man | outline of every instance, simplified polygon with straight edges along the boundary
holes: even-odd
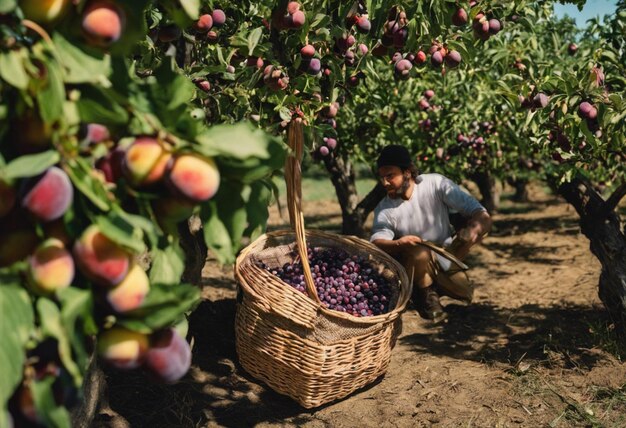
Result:
[[[419,314],[425,319],[440,320],[445,314],[439,300],[440,294],[468,302],[472,300],[473,288],[465,272],[452,262],[419,243],[423,241],[429,241],[439,246],[447,247],[448,251],[461,260],[467,255],[471,247],[480,242],[482,238],[491,228],[492,221],[484,206],[449,179],[439,174],[419,174],[406,148],[398,145],[389,145],[382,150],[377,161],[378,175],[388,195],[375,208],[373,229],[370,241],[402,263],[413,282],[413,302]],[[467,225],[458,231],[453,241],[451,226],[449,222],[449,212],[455,210],[468,219]]]

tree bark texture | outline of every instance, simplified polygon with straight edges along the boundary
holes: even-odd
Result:
[[[342,216],[342,234],[349,235],[354,235],[363,238],[367,238],[365,230],[365,222],[368,216],[385,194],[383,187],[378,183],[363,200],[359,203],[356,185],[356,179],[353,166],[349,160],[338,156],[335,155],[324,158],[324,166],[330,175],[331,181],[335,189],[336,195],[341,208]]]
[[[607,204],[593,188],[591,184],[583,178],[578,177],[569,182],[559,186],[558,191],[576,210],[580,217],[581,232],[590,240],[590,249],[600,262],[602,267],[599,282],[599,296],[607,309],[614,323],[619,327],[619,331],[623,334],[626,322],[626,229],[622,230],[619,217],[613,209],[607,210]]]
[[[470,179],[475,182],[481,194],[481,204],[486,208],[489,213],[493,213],[499,208],[500,202],[500,194],[495,177],[487,172],[480,171],[473,174]]]

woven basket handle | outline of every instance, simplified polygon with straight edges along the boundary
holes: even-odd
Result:
[[[304,138],[301,118],[297,118],[291,121],[288,130],[288,144],[291,149],[291,153],[287,157],[285,165],[285,176],[287,195],[287,202],[289,213],[290,223],[295,232],[298,251],[302,264],[307,293],[316,303],[321,304],[315,287],[308,260],[307,248],[304,221],[301,205],[302,205],[301,176],[301,165],[300,161],[303,154]]]

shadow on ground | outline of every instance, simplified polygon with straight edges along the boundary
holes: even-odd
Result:
[[[288,417],[296,426],[314,419],[313,412],[303,408],[290,399],[261,386],[244,372],[236,358],[234,325],[235,299],[225,299],[213,302],[205,301],[191,314],[189,337],[193,342],[193,368],[183,381],[174,385],[157,384],[140,372],[119,372],[107,370],[110,407],[124,416],[133,427],[188,427],[203,426],[209,421],[225,427],[253,426],[263,422],[284,422]],[[493,364],[513,365],[522,358],[535,364],[551,365],[558,354],[560,364],[570,368],[591,368],[600,357],[592,351],[594,344],[588,332],[589,324],[603,318],[602,313],[583,307],[540,307],[533,305],[525,305],[514,310],[483,304],[464,306],[451,304],[447,306],[448,318],[444,324],[432,325],[424,332],[401,337],[399,342],[411,346],[416,353],[426,353]]]
[[[593,337],[589,332],[590,325],[607,322],[607,316],[603,311],[585,306],[563,306],[545,307],[529,304],[514,309],[502,308],[487,304],[475,304],[468,306],[451,304],[446,307],[448,317],[443,324],[432,324],[426,332],[401,337],[401,342],[410,345],[415,352],[446,356],[457,359],[463,359],[492,364],[514,365],[521,360],[549,366],[555,362],[565,368],[591,369],[602,357],[592,349],[597,346]]]

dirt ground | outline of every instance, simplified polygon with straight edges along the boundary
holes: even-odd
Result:
[[[410,305],[403,317],[403,333],[398,339],[387,374],[373,384],[341,401],[308,411],[251,378],[237,362],[234,333],[235,284],[231,267],[218,267],[209,261],[204,272],[204,300],[190,318],[190,332],[193,342],[193,365],[189,375],[177,385],[163,386],[151,383],[139,373],[109,374],[109,409],[99,416],[96,426],[118,426],[149,427],[427,427],[515,427],[626,426],[626,366],[607,348],[609,320],[596,294],[600,265],[590,252],[588,240],[579,233],[576,213],[565,202],[545,194],[537,187],[531,191],[531,202],[522,204],[504,200],[489,238],[467,259],[476,288],[475,301],[469,307],[443,298],[448,318],[437,325],[421,319]],[[304,205],[307,227],[339,230],[340,212],[336,202],[317,202]],[[273,209],[269,229],[285,228],[285,220]]]

